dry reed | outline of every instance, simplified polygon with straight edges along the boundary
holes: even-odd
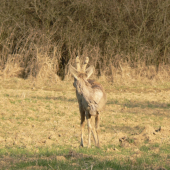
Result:
[[[96,76],[100,77],[104,77],[116,83],[139,81],[161,81],[159,82],[169,81],[169,76],[170,50],[169,45],[170,41],[169,28],[170,9],[169,0],[162,1],[158,0],[152,1],[137,1],[131,0],[122,1],[110,0],[106,2],[102,1],[85,0],[81,1],[75,0],[66,0],[36,1],[33,3],[29,1],[16,0],[15,2],[2,0],[0,8],[0,75],[5,78],[12,77],[20,77],[25,79],[31,77],[39,81],[41,79],[45,81],[47,77],[51,81],[58,82],[58,77],[53,75],[56,74],[63,80],[67,74],[67,67],[68,63],[73,61],[73,58],[77,55],[84,57],[88,56],[92,62],[96,69]]]

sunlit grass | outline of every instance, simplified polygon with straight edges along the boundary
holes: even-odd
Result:
[[[82,169],[105,169],[109,168],[120,169],[142,169],[156,167],[168,167],[167,163],[169,158],[170,152],[167,133],[165,133],[169,126],[169,91],[161,92],[141,93],[140,88],[130,88],[130,92],[113,92],[113,89],[110,87],[107,92],[108,100],[106,107],[101,114],[100,135],[101,133],[101,148],[96,148],[92,139],[92,148],[87,149],[87,138],[88,134],[87,125],[85,125],[85,148],[79,148],[80,140],[80,121],[79,110],[74,87],[68,87],[71,85],[65,82],[62,86],[63,90],[59,91],[57,86],[55,90],[48,91],[40,89],[34,90],[25,88],[21,89],[7,89],[3,84],[3,89],[0,94],[1,99],[0,104],[1,109],[0,116],[0,159],[6,162],[0,166],[5,169],[24,169],[28,168],[33,169],[57,169]],[[152,132],[142,134],[146,127],[147,124],[154,129],[154,134]],[[149,135],[152,135],[156,137],[153,142]],[[57,160],[57,156],[61,157],[64,161]],[[162,126],[166,126],[163,130],[159,130]],[[121,138],[125,138],[121,144],[120,140]],[[16,81],[16,83],[21,83],[21,81]],[[162,132],[165,137],[161,137]],[[136,141],[141,137],[141,141]],[[104,84],[106,87],[108,84]],[[18,84],[16,87],[20,87]],[[7,161],[9,159],[12,161]]]

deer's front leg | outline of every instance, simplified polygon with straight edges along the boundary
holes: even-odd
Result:
[[[83,148],[84,144],[83,137],[84,137],[84,133],[85,121],[85,112],[81,104],[79,102],[79,108],[81,119],[81,126],[80,124],[81,128],[81,141],[80,146],[82,146]]]
[[[90,116],[89,112],[86,111],[86,116],[88,128],[88,146],[86,147],[90,148],[91,146],[91,135],[92,127],[90,122],[91,120],[91,114]]]
[[[80,146],[84,147],[83,136],[84,138],[84,134],[85,120],[85,112],[84,115],[82,111],[81,114],[81,141]]]

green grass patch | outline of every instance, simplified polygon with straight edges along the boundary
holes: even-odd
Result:
[[[102,148],[89,148],[91,149],[84,148],[70,149],[70,147],[57,146],[49,147],[51,148],[46,147],[42,147],[36,148],[39,150],[29,150],[25,148],[6,148],[0,150],[0,158],[3,158],[5,155],[9,157],[10,155],[11,161],[7,167],[3,167],[2,169],[24,169],[28,168],[33,169],[72,169],[94,169],[98,170],[103,169],[128,170],[135,169],[135,170],[139,169],[143,170],[147,168],[147,169],[151,169],[156,166],[159,167],[160,165],[167,166],[163,159],[160,155],[155,153],[147,154],[139,158],[137,158],[133,161],[129,159],[132,154],[129,149],[119,147],[120,152],[120,156],[123,155],[127,158],[114,158],[114,153],[109,153],[105,152],[107,147],[112,149],[113,145],[109,145]],[[146,153],[151,149],[147,146],[143,145],[140,150]],[[58,160],[57,156],[65,158],[62,160]],[[107,156],[109,156],[109,160],[108,161]],[[156,148],[158,146],[155,144]],[[162,165],[161,163],[162,160]]]
[[[140,151],[147,152],[151,149],[149,148],[151,147],[144,145],[140,147]]]
[[[159,143],[155,143],[151,146],[157,148],[161,145]]]
[[[168,154],[170,154],[170,145],[164,145],[160,147],[160,151],[163,153]]]
[[[90,158],[81,158],[83,159],[71,160],[67,160],[67,162],[59,161],[55,160],[57,159],[52,160],[48,160],[40,159],[32,161],[26,162],[21,162],[14,165],[16,166],[13,166],[9,169],[25,169],[29,167],[33,169],[36,168],[41,167],[41,169],[67,169],[71,170],[80,169],[93,169],[100,170],[107,169],[124,170],[130,170],[131,168],[131,166],[126,163],[127,164],[120,164],[120,162],[116,161],[101,161],[96,159]]]

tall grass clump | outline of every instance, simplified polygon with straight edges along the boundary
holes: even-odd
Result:
[[[76,55],[89,56],[97,71],[97,76],[104,75],[110,76],[113,81],[118,80],[115,78],[121,76],[121,79],[129,75],[131,79],[138,77],[144,77],[148,79],[152,79],[156,77],[156,79],[169,79],[170,49],[170,1],[168,0],[136,0],[110,0],[106,1],[98,0],[44,0],[28,1],[20,0],[10,1],[2,0],[0,8],[0,66],[1,74],[6,76],[17,76],[25,78],[32,76],[36,78],[39,74],[40,70],[39,63],[41,57],[50,62],[53,67],[53,72],[63,79],[67,73],[67,65]],[[9,70],[15,70],[13,73]],[[124,74],[128,71],[128,75]],[[157,76],[158,73],[162,75]]]

